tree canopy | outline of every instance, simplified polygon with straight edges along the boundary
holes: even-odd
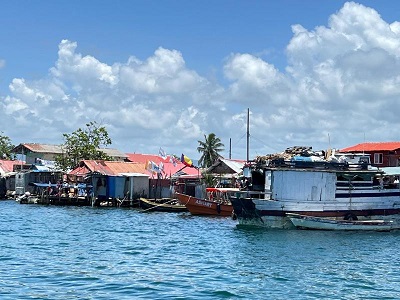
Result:
[[[0,159],[14,159],[15,157],[15,155],[11,152],[14,148],[15,146],[12,144],[11,139],[2,132],[0,132]]]
[[[199,165],[207,168],[211,166],[220,156],[219,152],[222,152],[224,149],[224,145],[221,141],[214,133],[210,133],[208,136],[204,135],[204,141],[198,141],[199,145],[197,149],[199,153],[203,153],[202,154],[199,160]]]
[[[105,127],[103,126],[99,126],[95,120],[86,124],[86,128],[82,129],[80,128],[70,134],[63,134],[64,142],[62,146],[63,153],[56,156],[56,165],[64,171],[75,168],[80,160],[112,160],[109,156],[100,149],[112,144],[112,142]]]

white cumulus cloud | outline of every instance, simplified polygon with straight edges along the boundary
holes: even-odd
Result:
[[[315,148],[346,147],[366,140],[375,141],[398,140],[400,85],[400,26],[398,21],[389,24],[374,9],[349,1],[337,12],[331,15],[326,25],[307,29],[301,24],[292,24],[293,35],[286,48],[287,67],[282,72],[271,63],[249,53],[227,53],[222,71],[226,80],[222,84],[204,77],[186,66],[184,54],[177,49],[156,48],[152,55],[142,61],[133,54],[124,61],[108,64],[89,54],[80,54],[78,43],[63,39],[59,45],[58,58],[50,68],[48,76],[39,80],[16,78],[9,84],[9,94],[0,96],[0,123],[3,128],[9,124],[16,124],[5,132],[16,142],[35,142],[62,143],[62,133],[70,133],[92,120],[106,126],[114,142],[112,146],[124,151],[157,153],[159,146],[174,154],[184,153],[196,159],[198,140],[203,139],[203,135],[213,132],[227,145],[224,156],[228,155],[229,140],[232,139],[232,156],[245,159],[247,107],[250,112],[251,155],[281,151],[292,145],[309,145]],[[0,68],[4,65],[0,59]]]

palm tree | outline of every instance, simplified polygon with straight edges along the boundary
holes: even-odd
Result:
[[[202,154],[199,160],[199,164],[200,166],[208,168],[209,167],[220,157],[219,152],[223,151],[224,149],[224,145],[221,141],[214,133],[210,133],[208,136],[204,135],[205,141],[198,141],[199,145],[197,149],[199,153],[203,153]]]

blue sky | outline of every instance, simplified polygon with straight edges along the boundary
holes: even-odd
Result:
[[[396,46],[400,39],[397,27],[400,5],[399,1],[181,1],[74,1],[2,1],[0,5],[0,130],[11,138],[14,144],[29,142],[62,144],[62,133],[70,133],[93,119],[107,127],[113,140],[112,146],[126,152],[157,153],[160,146],[172,154],[186,154],[196,159],[198,140],[203,140],[203,135],[213,132],[220,137],[228,149],[230,138],[233,145],[232,153],[235,158],[245,158],[245,117],[248,106],[251,112],[251,156],[281,151],[295,145],[307,145],[319,150],[329,147],[342,148],[365,141],[399,141],[397,117],[399,93],[397,84],[400,77],[399,56]],[[381,88],[372,91],[365,87],[376,85]]]
[[[182,52],[189,67],[206,76],[220,71],[224,58],[231,53],[253,53],[268,59],[281,69],[286,66],[285,48],[292,35],[291,25],[298,23],[309,29],[326,24],[329,16],[340,8],[346,1],[325,1],[322,6],[319,1],[172,1],[2,1],[0,14],[3,29],[0,33],[3,42],[0,54],[2,58],[7,60],[7,67],[2,70],[1,83],[7,86],[14,77],[39,78],[44,76],[57,58],[58,43],[65,38],[77,42],[81,53],[91,55],[108,64],[125,60],[132,55],[144,60],[153,53],[160,46],[169,49],[176,49]],[[388,14],[396,14],[389,6],[383,6]],[[368,3],[372,1],[362,1]]]

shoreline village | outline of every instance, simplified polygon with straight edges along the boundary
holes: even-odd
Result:
[[[343,230],[367,230],[386,231],[400,228],[400,198],[399,175],[400,142],[366,143],[339,150],[331,149],[315,151],[310,147],[291,147],[282,152],[258,157],[252,160],[237,160],[220,157],[208,168],[195,167],[191,159],[182,154],[181,158],[161,152],[157,155],[122,153],[115,149],[102,149],[116,160],[82,160],[69,173],[56,169],[53,159],[59,149],[56,145],[34,144],[21,144],[13,150],[25,153],[25,160],[1,160],[2,173],[0,190],[2,198],[15,200],[22,204],[62,205],[104,207],[131,207],[147,212],[156,211],[188,213],[194,215],[232,217],[241,225],[258,226],[269,228]],[[368,145],[372,148],[379,153],[368,151]],[[207,182],[211,177],[213,186]]]

